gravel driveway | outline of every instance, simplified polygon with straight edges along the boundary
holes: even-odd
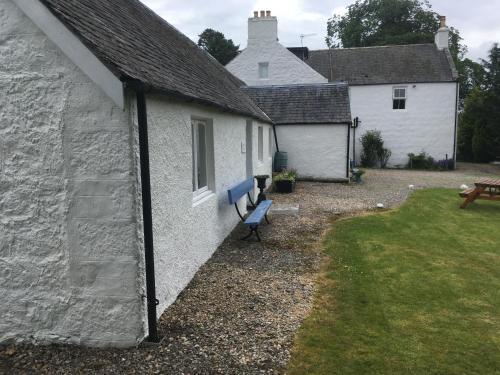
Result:
[[[419,172],[395,170],[369,170],[364,177],[364,184],[357,185],[299,182],[295,194],[286,195],[270,194],[277,207],[300,205],[299,215],[272,215],[272,225],[262,227],[263,243],[239,241],[240,237],[247,232],[239,225],[199,272],[173,305],[162,316],[159,327],[165,338],[161,344],[125,350],[109,349],[92,349],[68,346],[13,346],[0,348],[0,373],[91,374],[95,373],[116,374],[248,374],[281,373],[288,360],[294,333],[310,309],[314,288],[314,281],[323,260],[320,240],[334,217],[341,214],[374,208],[378,202],[390,207],[400,204],[408,197],[410,183],[417,188],[432,187],[445,187],[458,188],[463,184],[471,184],[477,176],[494,175],[500,176],[500,167],[461,165],[456,172]]]

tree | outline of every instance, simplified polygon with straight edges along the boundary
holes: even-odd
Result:
[[[341,47],[345,48],[384,45],[427,43],[433,42],[439,19],[438,15],[432,11],[430,5],[427,0],[358,0],[347,8],[347,14],[343,16],[335,15],[328,21],[326,43],[330,48]]]
[[[465,101],[464,111],[460,114],[458,141],[458,155],[460,159],[466,161],[485,162],[489,162],[500,156],[500,48],[496,43],[490,51],[488,60],[483,60],[482,65],[484,72],[484,82],[482,86],[475,87]]]
[[[239,51],[239,45],[235,45],[231,39],[226,39],[223,33],[216,31],[212,29],[208,28],[203,31],[199,36],[198,45],[206,51],[211,55],[218,61],[223,65],[225,65],[231,61],[235,57],[236,57]]]

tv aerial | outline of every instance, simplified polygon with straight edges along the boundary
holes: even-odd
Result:
[[[303,39],[308,37],[315,36],[318,34],[316,33],[312,33],[310,34],[301,34],[299,35],[301,40],[301,47],[303,47]]]

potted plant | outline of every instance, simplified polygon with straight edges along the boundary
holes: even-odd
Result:
[[[284,193],[291,193],[295,190],[296,175],[297,175],[295,170],[286,170],[274,176],[273,181],[277,192]]]

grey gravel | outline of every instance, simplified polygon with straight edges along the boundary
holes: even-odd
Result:
[[[325,258],[321,251],[320,241],[324,232],[329,228],[332,218],[349,213],[371,209],[380,202],[389,208],[402,203],[411,192],[408,185],[415,185],[416,189],[428,187],[449,187],[458,189],[463,184],[470,184],[480,176],[500,176],[500,167],[467,165],[461,165],[458,171],[450,172],[420,172],[396,170],[370,170],[364,175],[364,184],[358,185],[299,182],[295,193],[287,195],[268,194],[280,206],[300,206],[299,215],[273,215],[271,225],[262,226],[263,243],[239,241],[247,230],[239,225],[197,274],[177,300],[162,316],[159,325],[164,340],[161,344],[123,350],[113,349],[94,349],[63,345],[40,346],[22,345],[0,347],[0,374],[233,374],[273,374],[282,372],[289,358],[295,332],[310,310],[316,277]]]

